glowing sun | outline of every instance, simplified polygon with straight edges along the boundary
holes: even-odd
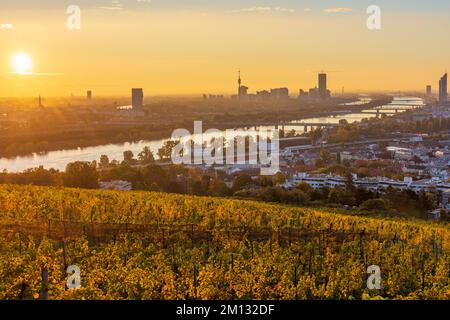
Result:
[[[24,73],[29,72],[32,66],[32,61],[29,55],[28,55],[24,53],[23,53],[15,55],[12,59],[12,65],[15,71],[19,73]]]

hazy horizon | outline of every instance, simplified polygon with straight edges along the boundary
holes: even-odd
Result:
[[[433,4],[418,0],[390,2],[386,0],[377,1],[382,11],[382,30],[368,30],[366,8],[373,3],[369,1],[298,1],[287,0],[273,1],[206,1],[202,0],[180,1],[136,0],[76,1],[81,8],[81,30],[66,29],[67,7],[72,1],[45,0],[38,4],[28,0],[21,0],[2,5],[0,16],[0,69],[0,97],[68,96],[72,93],[81,97],[87,90],[93,90],[94,96],[129,96],[131,87],[143,87],[146,96],[191,96],[205,93],[230,95],[237,91],[237,70],[242,69],[243,84],[249,87],[249,93],[277,87],[288,87],[293,94],[317,86],[317,73],[322,70],[329,74],[329,86],[332,93],[342,91],[358,93],[404,91],[423,91],[429,83],[436,93],[439,78],[449,65],[450,49],[447,32],[450,28],[450,2],[433,0]],[[19,53],[26,53],[33,60],[29,74],[16,74],[10,62]]]

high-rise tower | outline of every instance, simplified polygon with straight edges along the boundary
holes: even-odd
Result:
[[[238,99],[241,100],[241,99],[246,97],[248,92],[248,87],[247,87],[243,85],[242,86],[242,82],[240,70],[239,69],[238,78]]]
[[[144,99],[143,89],[141,88],[133,88],[132,91],[132,106],[133,110],[142,110],[143,104],[143,97]]]
[[[240,69],[238,72],[238,98],[240,101],[241,97],[241,85],[242,83]]]
[[[439,82],[439,102],[446,102],[448,97],[447,84],[447,73],[445,73],[444,76],[442,76]]]
[[[327,74],[323,73],[321,73],[318,75],[319,93],[320,98],[324,99],[328,97],[327,84]]]

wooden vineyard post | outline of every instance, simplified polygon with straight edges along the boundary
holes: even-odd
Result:
[[[42,300],[48,300],[48,270],[45,268],[42,269],[41,278],[41,289],[39,299]]]
[[[25,292],[27,288],[27,285],[25,281],[23,281],[21,285],[20,294],[19,292],[18,300],[24,300],[25,296]]]
[[[208,232],[208,235],[207,240],[204,253],[203,258],[203,265],[206,265],[208,259],[210,255],[210,236]]]
[[[191,245],[193,249],[194,247],[194,224],[191,224]]]
[[[197,299],[197,295],[198,279],[198,270],[196,265],[194,265],[194,271],[193,269],[194,273],[194,298]]]
[[[311,242],[312,246],[311,247],[309,258],[308,268],[309,274],[310,276],[312,273],[312,269],[313,257],[315,253],[315,251],[314,242]]]
[[[292,239],[291,238],[291,228],[289,225],[288,234],[289,242],[289,246],[291,246]]]
[[[423,256],[421,261],[422,275],[422,280],[421,278],[422,286],[422,290],[425,290],[425,276],[426,278],[425,271],[425,259]]]
[[[208,232],[207,250],[208,256],[209,257],[211,253],[211,232]]]
[[[67,263],[66,249],[65,245],[65,241],[63,240],[62,239],[61,244],[63,256],[64,272],[63,274],[65,274],[65,270],[66,271],[68,266]]]
[[[63,220],[63,239],[64,239],[67,237],[66,232],[67,234],[66,227],[66,222],[67,221]]]
[[[22,253],[22,242],[20,230],[19,231],[18,235],[19,239],[19,254],[21,257]]]
[[[321,238],[321,234],[319,231],[318,238],[318,252],[320,256],[322,253],[322,243]]]
[[[436,263],[438,259],[438,249],[436,239],[436,233],[437,232],[433,231],[433,254],[435,262]]]
[[[295,298],[297,301],[298,297],[297,287],[298,285],[298,266],[295,266],[294,269],[294,277],[293,281],[295,288]]]
[[[234,254],[231,254],[231,268],[233,272],[234,270]]]
[[[48,219],[48,231],[47,229],[48,238],[51,238],[51,221],[52,220]]]
[[[175,242],[173,243],[172,254],[172,269],[175,274],[177,272],[176,257],[176,253]]]
[[[162,247],[165,248],[166,247],[165,244],[165,231],[163,227],[162,230]]]
[[[360,249],[360,258],[363,262],[364,260],[364,253],[363,242],[363,238],[365,233],[365,229],[363,229],[360,234],[360,239],[359,243]]]

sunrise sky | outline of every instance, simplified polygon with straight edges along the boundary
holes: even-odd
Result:
[[[317,71],[328,71],[331,90],[340,92],[343,85],[347,91],[424,90],[427,84],[431,84],[435,92],[439,78],[450,65],[450,1],[446,0],[340,0],[295,0],[264,1],[248,0],[55,0],[18,0],[12,1],[0,0],[0,97],[41,95],[52,96],[83,95],[87,89],[92,89],[95,95],[129,95],[130,88],[136,86],[144,88],[146,95],[168,95],[214,93],[235,93],[237,70],[242,70],[244,84],[250,87],[250,92],[275,87],[288,87],[295,95],[300,88],[307,89],[316,85]],[[366,26],[366,8],[373,4],[380,5],[382,12],[382,31],[369,31]],[[66,9],[71,3],[81,7],[81,30],[68,31]],[[27,54],[32,62],[29,72],[18,74],[11,61],[21,53]]]

